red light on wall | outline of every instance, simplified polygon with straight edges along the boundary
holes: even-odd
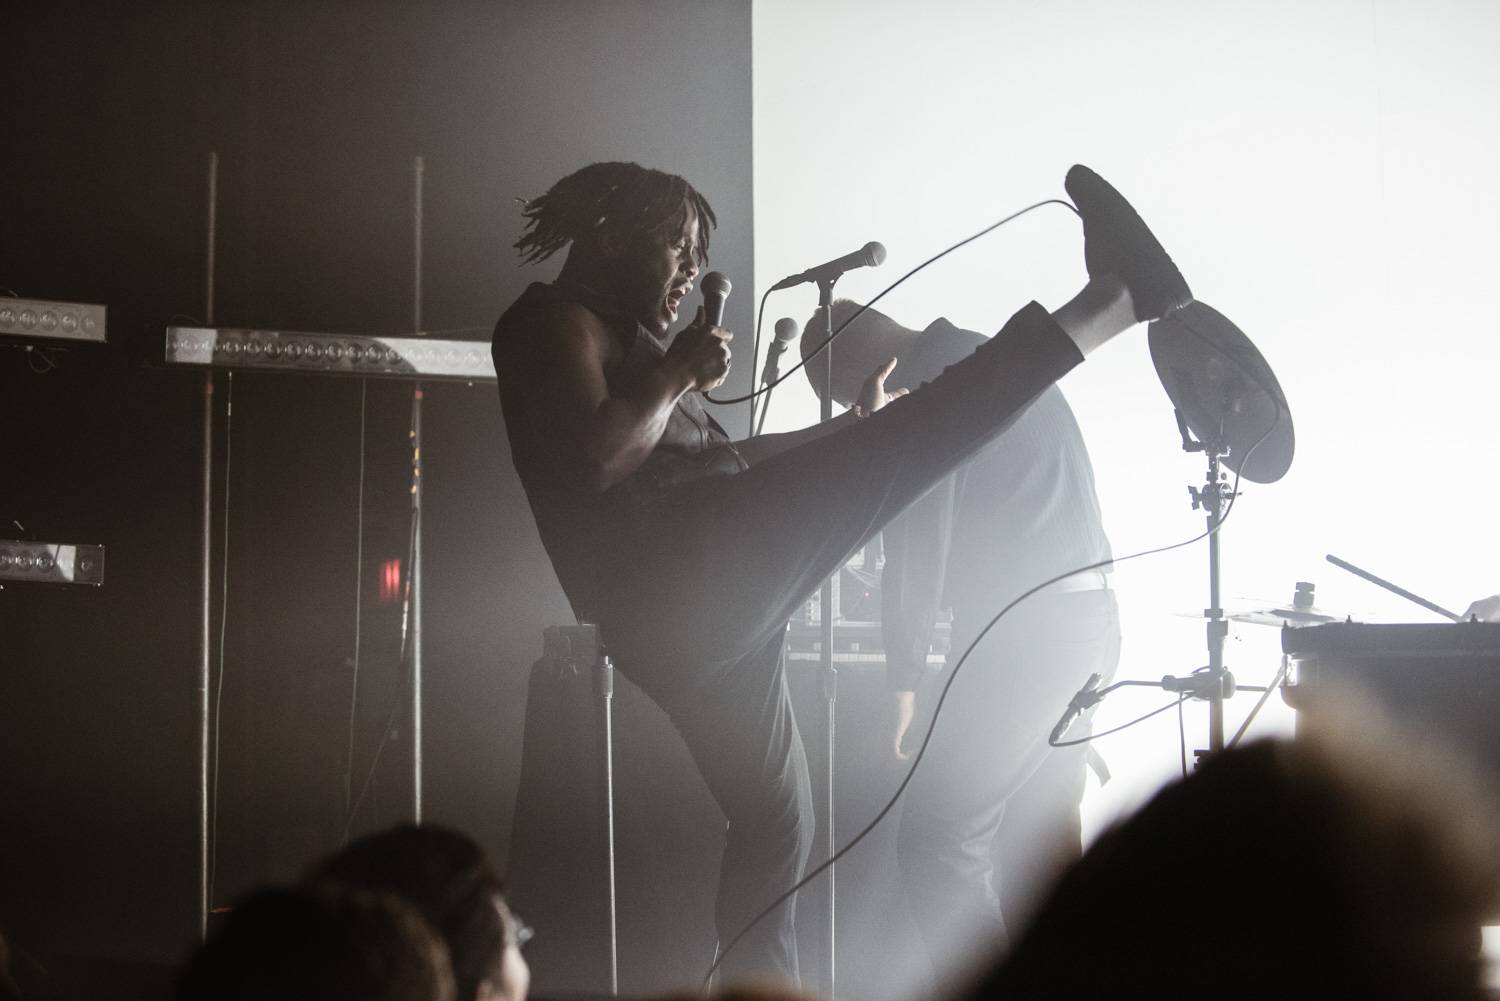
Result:
[[[398,558],[384,561],[381,566],[381,576],[379,596],[379,604],[390,604],[396,601],[400,594],[402,574],[402,560]]]

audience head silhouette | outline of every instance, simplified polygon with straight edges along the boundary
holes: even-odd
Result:
[[[458,1001],[524,1001],[529,985],[529,971],[519,949],[528,933],[509,910],[502,895],[502,885],[476,841],[463,834],[443,827],[402,825],[361,838],[319,864],[310,875],[313,880],[325,880],[394,895],[415,908],[447,944]]]

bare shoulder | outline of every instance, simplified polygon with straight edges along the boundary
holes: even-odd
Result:
[[[561,358],[589,358],[604,366],[614,359],[619,350],[619,345],[608,324],[592,311],[579,304],[566,302],[538,306],[519,317],[509,335],[522,353],[540,359],[557,360]]]
[[[539,429],[567,422],[575,413],[592,413],[609,394],[609,374],[622,362],[625,352],[607,322],[585,307],[575,303],[545,303],[509,316],[496,338],[494,355],[501,397],[510,418],[527,421]]]

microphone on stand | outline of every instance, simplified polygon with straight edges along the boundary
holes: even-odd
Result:
[[[711,326],[722,326],[727,298],[732,288],[732,283],[722,272],[714,271],[705,275],[700,283],[700,287],[703,294],[706,319]]]
[[[779,377],[779,358],[799,335],[800,327],[796,320],[789,317],[783,317],[776,322],[774,339],[769,346],[761,380],[762,385],[773,384]]]
[[[770,291],[786,289],[808,282],[826,282],[835,280],[845,272],[862,267],[878,266],[885,260],[886,250],[882,244],[872,240],[861,249],[784,279],[772,286]]]
[[[1055,746],[1071,726],[1081,715],[1084,710],[1099,702],[1102,697],[1096,690],[1103,678],[1099,673],[1093,673],[1083,686],[1071,699],[1067,708],[1051,732],[1048,743]]]
[[[796,320],[789,317],[784,317],[776,322],[774,339],[769,347],[760,383],[764,386],[765,401],[761,410],[759,425],[755,426],[752,412],[752,432],[757,435],[763,431],[774,387],[779,377],[779,358],[799,335],[799,326]]]

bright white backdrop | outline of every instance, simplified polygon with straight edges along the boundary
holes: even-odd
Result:
[[[1074,161],[1089,164],[1125,192],[1169,248],[1200,298],[1229,315],[1253,339],[1279,376],[1297,425],[1297,455],[1291,472],[1275,486],[1248,486],[1223,534],[1226,595],[1289,600],[1295,580],[1315,581],[1320,604],[1384,621],[1432,621],[1434,617],[1322,562],[1331,551],[1461,612],[1470,598],[1500,590],[1493,523],[1500,325],[1490,301],[1500,263],[1500,59],[1500,5],[1486,0],[1263,2],[929,2],[757,0],[754,10],[756,270],[762,285],[878,238],[890,249],[884,268],[848,275],[839,293],[865,298],[933,252],[1024,204],[1062,194],[1062,175]],[[1116,340],[1063,382],[1092,450],[1109,530],[1119,555],[1188,538],[1202,529],[1184,488],[1202,480],[1201,459],[1183,454],[1140,329]],[[1079,226],[1070,212],[1049,207],[955,254],[888,297],[881,308],[916,328],[940,313],[967,327],[992,331],[1030,297],[1055,308],[1084,280]],[[1205,660],[1201,623],[1174,615],[1206,604],[1206,554],[1202,546],[1118,568],[1126,638],[1120,678],[1187,672]],[[1117,778],[1085,801],[1090,832],[1148,794],[1178,769],[1177,719],[1171,713],[1101,744]],[[1275,630],[1238,626],[1227,650],[1230,666],[1247,684],[1270,679],[1280,650]],[[814,420],[817,404],[799,377],[778,391],[768,429],[788,429]],[[1165,702],[1162,692],[1115,695],[1098,718],[1102,728]],[[810,313],[814,294],[806,288],[773,297],[766,320]],[[1286,731],[1290,714],[1275,701],[1255,733]],[[1205,712],[1188,711],[1188,749],[1204,743]],[[1232,724],[1252,702],[1232,702]]]

